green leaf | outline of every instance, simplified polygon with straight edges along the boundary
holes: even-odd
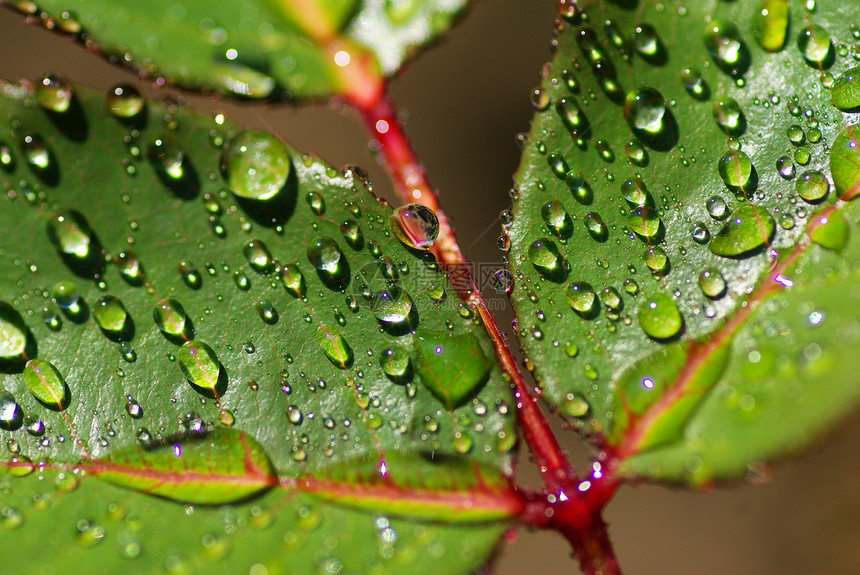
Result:
[[[263,563],[273,572],[314,572],[332,560],[355,572],[470,572],[488,560],[508,519],[521,512],[521,500],[509,482],[515,438],[512,396],[475,313],[461,302],[431,256],[403,245],[392,230],[391,209],[369,193],[359,176],[298,153],[269,134],[246,134],[220,116],[206,120],[173,103],[118,106],[109,98],[61,83],[50,95],[24,84],[2,83],[0,109],[7,120],[0,130],[0,179],[5,190],[0,222],[3,240],[0,258],[0,438],[13,451],[0,467],[2,551],[10,569],[31,572],[81,561],[96,562],[107,570],[207,572],[209,561],[220,558],[235,573]],[[457,352],[439,354],[425,382],[420,349],[426,339],[461,342],[468,337],[470,360],[485,367],[471,371],[469,393],[454,402],[437,398],[438,379],[461,372]],[[264,178],[230,178],[232,169],[268,171]],[[266,146],[235,146],[265,137]]]
[[[857,208],[852,202],[860,180],[860,150],[855,139],[857,111],[847,106],[856,87],[855,61],[848,46],[857,40],[850,25],[860,14],[856,7],[818,4],[810,11],[795,3],[765,0],[711,5],[687,4],[682,12],[646,2],[582,3],[562,15],[554,58],[532,100],[537,110],[516,179],[517,198],[511,227],[510,268],[518,280],[512,294],[525,349],[549,404],[618,460],[621,477],[697,484],[744,475],[753,465],[802,449],[848,414],[860,400],[860,382],[855,364],[858,313],[847,303],[855,297]]]
[[[47,1],[17,5],[26,13],[40,11],[55,24],[58,30],[72,33],[89,45],[94,43],[107,58],[152,75],[161,76],[186,88],[212,91],[246,98],[291,99],[323,98],[348,92],[358,94],[367,88],[357,77],[391,76],[421,47],[449,29],[457,15],[465,8],[465,0],[408,0],[404,1],[372,0],[305,1],[301,0],[256,0],[241,2],[203,2],[195,0],[180,3],[160,0],[120,5],[105,0],[61,2]]]

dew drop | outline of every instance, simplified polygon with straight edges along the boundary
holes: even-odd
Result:
[[[48,74],[40,78],[37,83],[35,89],[35,93],[36,99],[39,105],[49,111],[57,113],[63,113],[67,111],[71,104],[73,96],[73,89],[70,83],[63,77],[56,74]]]
[[[779,52],[785,45],[788,32],[790,15],[789,10],[788,0],[762,0],[760,7],[756,12],[753,21],[753,32],[757,42],[766,52]]]
[[[349,283],[349,266],[346,258],[335,240],[324,237],[311,242],[307,250],[307,257],[310,263],[316,268],[321,281],[331,289],[343,289]]]
[[[609,231],[601,216],[595,212],[588,212],[585,216],[585,220],[584,224],[587,230],[593,239],[599,242],[605,242],[608,238]]]
[[[693,222],[691,230],[691,236],[693,240],[697,243],[701,245],[706,244],[710,239],[710,232],[706,225],[703,222],[697,221]]]
[[[108,112],[116,117],[124,119],[130,119],[136,117],[143,109],[145,101],[141,94],[134,86],[127,84],[120,84],[113,87],[107,91],[106,100],[106,107]]]
[[[626,180],[621,186],[621,190],[622,196],[630,207],[650,206],[654,207],[654,201],[644,181],[638,178],[634,180]]]
[[[718,171],[723,181],[729,190],[736,192],[749,192],[754,191],[756,181],[755,174],[755,170],[747,154],[739,150],[730,150],[719,159],[718,166]]]
[[[647,151],[641,143],[636,140],[629,140],[625,145],[625,155],[632,164],[641,167],[647,166],[649,159]]]
[[[765,208],[749,204],[743,204],[736,209],[732,216],[715,236],[709,244],[709,248],[713,254],[725,257],[745,257],[769,245],[775,232],[776,226],[775,220]]]
[[[438,218],[433,210],[421,204],[409,204],[400,207],[390,216],[391,226],[396,237],[406,246],[419,249],[428,249],[434,244],[438,237],[440,229]]]
[[[644,302],[639,309],[638,319],[641,327],[648,337],[660,341],[672,338],[679,334],[683,328],[684,320],[674,300],[668,295],[664,293],[658,293]]]
[[[0,389],[0,429],[8,431],[15,431],[23,425],[24,418],[23,411],[12,394],[5,390]]]
[[[628,226],[632,229],[635,234],[648,243],[655,243],[660,240],[664,229],[656,208],[646,205],[634,208],[629,216],[627,220]]]
[[[831,66],[835,57],[835,52],[833,44],[825,29],[818,25],[810,24],[803,29],[800,33],[797,40],[797,45],[801,54],[808,64],[814,68],[819,69],[825,69]]]
[[[32,359],[26,363],[23,373],[23,378],[32,395],[43,404],[54,410],[64,410],[68,405],[69,399],[68,388],[63,377],[53,364],[43,359]]]
[[[46,142],[40,136],[32,134],[28,134],[23,137],[21,141],[21,147],[27,162],[38,172],[45,172],[51,167],[52,156]]]
[[[845,128],[837,135],[833,142],[830,153],[830,168],[836,193],[841,200],[852,200],[860,191],[860,125],[854,125]]]
[[[8,303],[0,301],[0,370],[8,372],[13,371],[20,371],[22,362],[26,357],[35,355],[35,342],[21,315]]]
[[[127,341],[131,336],[131,319],[122,301],[115,297],[110,295],[106,295],[99,298],[93,306],[92,314],[95,321],[105,334],[112,339]]]
[[[836,251],[840,251],[846,247],[848,242],[850,231],[848,224],[840,211],[835,211],[825,216],[818,216],[812,221],[813,226],[810,236],[811,240],[817,244],[825,248]]]
[[[202,286],[202,276],[196,267],[191,261],[183,260],[177,265],[177,270],[184,283],[190,288],[196,290],[200,289]]]
[[[265,243],[258,239],[250,239],[243,247],[243,254],[246,260],[255,271],[259,273],[264,274],[271,272],[274,268],[274,259]]]
[[[103,255],[100,243],[82,214],[74,210],[69,210],[56,213],[49,220],[47,224],[48,237],[57,250],[62,259],[74,271],[84,276],[91,277],[97,274],[101,269],[103,261]]]
[[[261,319],[268,325],[273,325],[277,323],[279,319],[279,314],[270,301],[266,300],[259,300],[256,304],[256,309]]]
[[[317,332],[317,341],[321,348],[332,364],[341,369],[348,369],[352,365],[354,356],[352,349],[340,333],[332,327],[323,325]]]
[[[629,93],[626,97],[624,103],[624,114],[628,124],[635,135],[646,145],[660,151],[668,151],[677,143],[678,135],[674,119],[668,109],[665,99],[661,93],[651,87],[641,87],[637,91]]]
[[[796,191],[800,197],[809,203],[815,204],[824,201],[829,193],[830,189],[829,183],[825,175],[819,171],[811,171],[803,174],[799,177],[796,183]]]
[[[190,336],[190,322],[186,313],[183,307],[177,300],[171,298],[167,298],[159,301],[156,305],[153,312],[154,323],[163,334],[169,338],[186,338]]]
[[[718,299],[724,296],[727,288],[727,284],[721,272],[715,268],[709,268],[701,273],[698,278],[698,285],[705,296],[712,299]]]
[[[180,368],[183,374],[195,390],[207,393],[220,394],[226,385],[226,374],[222,375],[223,369],[213,349],[207,344],[199,340],[191,340],[184,343],[180,348],[177,354]]]
[[[126,404],[126,412],[134,419],[140,419],[143,415],[143,409],[141,405],[130,396],[128,396]]]
[[[854,111],[860,108],[860,67],[854,67],[844,72],[834,83],[831,90],[831,97],[834,105],[839,109],[843,111]]]
[[[557,281],[565,275],[564,262],[555,243],[551,240],[547,239],[540,239],[532,242],[528,249],[528,259],[543,278]]]
[[[723,220],[730,216],[730,212],[729,207],[723,198],[719,196],[712,196],[705,202],[707,211],[712,218],[716,220]]]
[[[171,139],[166,137],[155,138],[149,148],[149,154],[156,162],[160,172],[170,180],[182,180],[186,175],[186,160],[184,151]]]
[[[296,298],[304,297],[306,290],[306,284],[305,279],[301,271],[297,265],[292,263],[280,265],[278,272],[281,281],[287,291]]]
[[[340,226],[340,230],[344,238],[351,248],[357,251],[362,249],[364,245],[364,236],[360,225],[354,219],[347,219]]]
[[[573,224],[569,214],[564,208],[563,204],[557,200],[553,200],[544,204],[541,209],[541,216],[549,230],[561,239],[567,239],[572,235],[573,229]]]
[[[740,106],[737,101],[730,97],[725,97],[713,103],[713,116],[719,128],[728,135],[736,137],[742,135],[746,129],[746,121],[745,116]]]
[[[290,158],[284,143],[272,133],[260,130],[246,130],[237,135],[226,148],[221,160],[221,170],[229,188],[238,197],[256,200],[267,200],[272,198],[284,187],[291,172]]]
[[[665,275],[670,271],[670,262],[668,256],[663,248],[659,246],[655,246],[647,249],[644,254],[644,260],[647,266],[651,271],[653,273],[660,276]]]
[[[72,321],[76,323],[81,323],[87,319],[88,315],[88,308],[86,303],[73,282],[58,282],[53,289],[53,297],[58,306],[65,315]]]
[[[634,29],[633,38],[634,46],[640,57],[647,62],[654,65],[661,65],[665,64],[667,57],[666,49],[659,37],[655,28],[648,24],[640,24]]]
[[[145,282],[145,271],[140,261],[133,251],[129,250],[119,253],[113,260],[119,271],[121,276],[128,284],[137,287],[142,286]]]
[[[719,68],[734,78],[742,77],[750,67],[751,57],[749,49],[743,41],[737,28],[733,23],[719,20],[713,20],[707,25],[704,38],[705,46],[712,58]]]
[[[577,100],[573,97],[563,96],[557,100],[556,109],[564,125],[573,138],[586,138],[589,136],[590,128],[588,120],[581,108]]]
[[[381,355],[380,360],[380,365],[384,373],[391,381],[401,384],[411,381],[412,377],[412,371],[411,360],[408,352],[403,348],[398,346],[386,349]]]
[[[599,305],[596,293],[593,287],[588,282],[577,282],[569,285],[566,291],[566,295],[568,302],[571,307],[577,314],[586,319],[591,319],[597,316],[599,312]]]

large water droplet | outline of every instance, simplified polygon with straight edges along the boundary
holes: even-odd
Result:
[[[67,111],[71,104],[73,96],[73,89],[70,83],[62,76],[55,74],[49,74],[40,78],[37,83],[35,89],[35,93],[36,99],[40,106],[52,112],[63,113]]]
[[[769,245],[776,229],[775,221],[771,215],[765,208],[749,204],[743,204],[737,208],[721,230],[717,233],[709,244],[709,248],[712,253],[725,257],[745,257]]]
[[[566,294],[568,302],[572,309],[580,316],[587,319],[591,319],[597,316],[600,308],[594,288],[588,282],[577,282],[569,285]]]
[[[825,200],[830,190],[830,185],[825,175],[819,171],[811,171],[801,175],[796,182],[796,191],[801,198],[810,203],[819,203]]]
[[[0,371],[9,372],[16,372],[20,370],[25,359],[35,356],[36,352],[34,338],[24,322],[23,318],[10,304],[0,301]]]
[[[101,271],[104,258],[101,244],[82,214],[74,210],[68,210],[57,213],[48,220],[47,227],[48,237],[65,263],[76,273],[85,277],[91,277],[96,275]]]
[[[48,407],[55,410],[63,410],[68,406],[69,394],[65,380],[54,365],[44,359],[31,359],[26,365],[23,372],[23,378],[28,388],[35,398]]]
[[[638,317],[640,325],[645,333],[651,338],[660,341],[668,340],[679,334],[683,328],[684,320],[674,300],[668,295],[664,293],[658,293],[644,302],[640,307]]]
[[[528,249],[528,259],[539,273],[543,277],[552,281],[560,281],[564,279],[566,273],[563,259],[555,243],[548,239],[540,239],[532,242]]]
[[[639,24],[634,30],[633,38],[636,51],[642,59],[651,64],[661,66],[665,64],[668,58],[668,54],[664,45],[660,39],[655,28],[648,24]]]
[[[416,362],[414,367],[424,386],[449,410],[453,410],[465,404],[477,394],[489,378],[491,363],[485,354],[478,339],[472,334],[449,335],[445,333],[428,332],[416,339]],[[457,376],[451,377],[452,370],[456,370]]]
[[[785,46],[789,25],[789,9],[788,0],[762,0],[760,8],[756,13],[753,22],[753,30],[756,40],[763,49],[769,52],[777,52]]]
[[[860,194],[860,125],[853,125],[842,130],[833,141],[830,153],[830,168],[836,192],[839,198],[845,200],[850,200]]]
[[[153,311],[153,318],[154,322],[160,331],[169,339],[189,339],[193,338],[193,330],[188,316],[183,307],[177,300],[170,298],[159,300]]]
[[[322,282],[331,289],[339,290],[345,288],[349,281],[350,270],[346,258],[335,240],[323,237],[312,242],[307,250],[307,257],[310,263],[315,267]]]
[[[651,272],[659,276],[665,275],[669,273],[671,264],[667,254],[663,248],[659,246],[654,246],[646,250],[644,254],[644,261]]]
[[[638,178],[631,180],[626,180],[621,186],[621,192],[623,197],[630,207],[650,206],[654,207],[654,201],[644,181]]]
[[[661,93],[651,87],[641,87],[636,91],[628,94],[624,103],[624,114],[628,124],[635,135],[645,144],[658,151],[667,151],[673,148],[678,140],[677,124],[667,106],[665,99]]]
[[[115,297],[110,295],[106,295],[98,299],[93,306],[92,314],[95,321],[106,335],[110,338],[119,341],[126,341],[130,340],[133,334],[133,323],[122,301]]]
[[[830,37],[825,29],[818,25],[810,24],[801,31],[798,37],[797,44],[801,54],[808,64],[817,69],[825,69],[830,67],[835,59],[835,51]]]
[[[200,289],[203,285],[202,276],[199,271],[193,263],[187,260],[181,260],[177,266],[177,269],[184,283],[190,288],[196,290]]]
[[[713,20],[706,27],[704,39],[705,45],[714,62],[725,72],[735,78],[743,76],[749,68],[751,61],[750,51],[742,39],[736,26],[730,22]]]
[[[23,425],[24,416],[23,411],[15,399],[13,395],[4,389],[0,389],[0,429],[8,431],[15,431]]]
[[[656,208],[647,205],[634,208],[628,217],[627,221],[628,225],[636,235],[648,243],[656,243],[660,241],[664,233],[664,228],[660,217]]]
[[[226,149],[222,159],[222,173],[231,191],[239,197],[257,200],[268,200],[277,194],[285,185],[291,170],[290,158],[284,143],[273,134],[260,130],[246,130],[235,137]]]
[[[349,219],[342,222],[340,226],[340,229],[343,236],[352,249],[358,251],[362,249],[364,245],[364,236],[360,225],[353,219]]]
[[[52,166],[52,154],[46,143],[40,136],[33,134],[27,134],[21,140],[21,148],[27,163],[34,168],[37,173],[50,177],[49,171]]]
[[[813,242],[825,248],[837,251],[840,251],[846,247],[849,239],[850,229],[841,211],[835,211],[825,216],[817,216],[813,221],[813,226],[810,236]]]
[[[395,383],[405,383],[411,381],[413,376],[410,355],[403,347],[396,346],[387,349],[381,354],[380,361],[380,365],[388,378]]]
[[[602,217],[597,212],[588,212],[585,216],[584,224],[591,237],[598,242],[605,242],[608,238],[608,226],[603,221]]]
[[[354,357],[352,349],[339,331],[330,326],[322,325],[317,333],[317,341],[321,348],[332,364],[341,369],[348,369],[352,365]]]
[[[407,246],[419,249],[429,249],[438,238],[440,227],[438,218],[434,211],[428,207],[421,204],[410,204],[400,207],[389,217],[396,237]]]
[[[719,159],[718,166],[718,170],[720,175],[728,189],[734,192],[741,192],[748,193],[754,191],[757,183],[757,179],[754,167],[747,154],[739,150],[730,150]]]
[[[184,343],[177,352],[177,357],[181,371],[188,381],[196,391],[209,395],[218,396],[223,395],[227,385],[227,379],[226,374],[214,350],[207,344],[199,340],[191,340]]]
[[[374,315],[382,324],[393,325],[407,324],[407,327],[413,327],[416,320],[416,313],[414,312],[412,299],[408,292],[396,286],[394,286],[379,292],[374,300],[372,307],[372,311]]]
[[[109,113],[119,118],[126,120],[134,118],[142,111],[145,104],[145,100],[140,93],[134,86],[127,84],[119,84],[108,90],[106,97],[106,106]]]
[[[846,71],[836,80],[831,89],[831,97],[834,105],[842,111],[856,111],[860,106],[860,67],[855,67]]]
[[[133,286],[138,287],[144,284],[146,279],[143,266],[133,251],[129,250],[119,253],[113,260],[119,271],[121,276],[128,284]]]

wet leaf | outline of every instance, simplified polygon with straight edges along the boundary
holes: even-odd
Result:
[[[857,8],[766,1],[685,5],[684,13],[643,2],[579,2],[580,12],[562,17],[554,59],[546,68],[519,171],[513,224],[509,227],[511,272],[519,278],[512,293],[523,344],[549,404],[618,459],[622,477],[697,484],[744,475],[765,461],[803,449],[839,421],[860,401],[856,361],[858,313],[848,303],[856,297],[856,207],[853,201],[860,173],[854,126],[860,119],[853,106],[856,60],[848,46],[855,43]],[[607,29],[634,37],[634,50],[612,41]],[[547,208],[570,217],[570,226],[550,225]],[[554,245],[550,275],[545,254],[534,247]]]
[[[400,2],[373,0],[304,1],[300,0],[257,0],[241,2],[155,1],[119,5],[108,1],[45,1],[17,4],[24,13],[42,13],[55,29],[71,33],[89,45],[94,42],[105,57],[150,74],[164,77],[185,88],[212,91],[240,97],[285,100],[327,97],[352,91],[358,94],[364,89],[352,79],[360,70],[373,76],[394,74],[415,52],[451,27],[455,18],[465,7],[465,0],[412,0]]]
[[[10,571],[21,572],[96,562],[106,570],[207,572],[215,559],[230,572],[246,572],[255,564],[310,573],[333,566],[354,572],[472,572],[487,561],[520,500],[509,483],[514,442],[513,400],[477,318],[458,299],[431,256],[402,244],[392,228],[391,209],[370,194],[361,179],[296,151],[268,133],[266,146],[237,152],[232,143],[255,141],[221,116],[205,119],[174,103],[144,103],[131,117],[106,105],[105,97],[70,85],[70,104],[63,113],[46,109],[28,84],[2,83],[0,140],[11,160],[0,167],[5,192],[1,217],[0,294],[4,361],[0,362],[0,440],[16,449],[0,462],[0,550]],[[439,397],[421,373],[417,341],[445,336],[453,341],[469,337],[471,355],[486,367],[455,405]],[[230,178],[231,168],[246,170],[276,169],[284,179]],[[430,375],[438,379],[458,367],[444,354]],[[26,365],[46,366],[54,366],[35,378]]]

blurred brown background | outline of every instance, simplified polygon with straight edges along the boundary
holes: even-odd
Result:
[[[623,488],[606,511],[622,566],[627,574],[762,575],[824,574],[855,575],[860,571],[860,429],[856,421],[845,425],[805,458],[778,466],[766,486],[732,486],[704,495],[648,486]],[[498,213],[509,206],[508,190],[519,159],[514,134],[528,129],[531,112],[528,94],[537,83],[540,66],[551,57],[548,48],[555,5],[554,1],[481,0],[445,40],[419,57],[393,84],[393,96],[402,109],[407,131],[458,230],[460,244],[475,262],[502,262],[495,240],[500,233]],[[388,180],[369,153],[363,128],[347,111],[331,106],[314,106],[298,109],[212,101],[191,96],[192,106],[203,110],[220,109],[246,125],[274,130],[300,149],[318,153],[336,166],[358,162],[370,172],[376,193],[392,199]],[[0,9],[0,77],[13,79],[57,71],[82,84],[105,90],[118,81],[135,81],[132,73],[112,67],[64,39],[24,23],[20,14]],[[504,544],[494,572],[500,575],[579,573],[565,542],[557,534],[520,532],[516,544]],[[572,434],[560,431],[575,460],[586,461],[587,453]],[[521,460],[522,480],[537,486],[537,475],[524,452]],[[510,325],[510,311],[500,314],[502,328]]]

